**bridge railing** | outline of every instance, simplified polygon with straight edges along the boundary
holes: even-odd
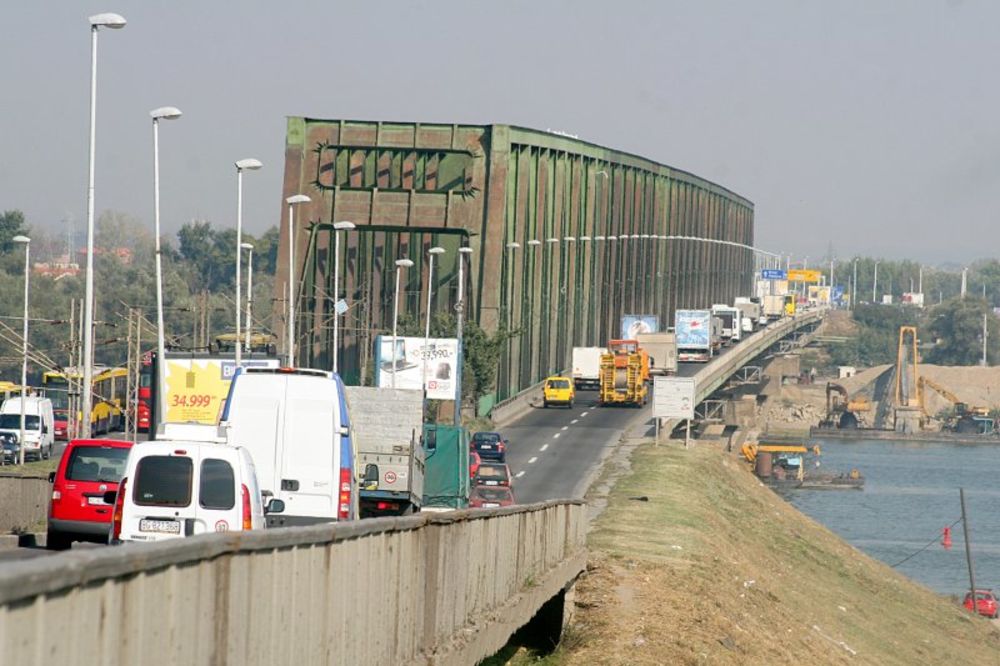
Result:
[[[343,664],[474,663],[495,651],[550,598],[558,594],[585,566],[586,510],[582,502],[554,501],[525,506],[236,533],[213,534],[158,543],[74,551],[6,565],[0,573],[0,662],[25,666],[57,663],[132,664]]]

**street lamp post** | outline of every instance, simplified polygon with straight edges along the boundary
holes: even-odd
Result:
[[[878,267],[879,263],[880,262],[876,261],[874,263],[873,287],[872,296],[872,303],[875,304],[876,303],[877,293]]]
[[[251,349],[252,311],[252,301],[253,297],[252,286],[252,278],[253,274],[252,263],[254,245],[245,242],[240,244],[241,250],[248,250],[247,285],[246,313],[245,328],[245,352],[249,354]],[[238,349],[241,343],[237,334],[236,343]],[[240,307],[240,303],[237,299],[236,307],[238,312]]]
[[[158,384],[160,388],[157,393],[160,397],[157,412],[161,419],[165,412],[166,403],[165,378],[166,359],[165,354],[165,335],[163,305],[163,288],[160,221],[159,164],[158,131],[160,119],[172,120],[181,117],[181,111],[175,107],[160,107],[150,112],[153,130],[154,184],[154,215],[155,261],[157,305],[157,348]],[[85,401],[84,405],[85,427],[89,432],[89,414],[91,387],[89,381],[85,376],[84,387]],[[90,351],[85,349],[85,369],[90,367]]]
[[[425,333],[423,355],[422,378],[422,388],[426,397],[427,369],[427,355],[429,343],[429,339],[434,283],[433,279],[434,269],[435,257],[445,252],[444,247],[433,247],[428,250],[429,257],[428,272],[428,286],[426,314],[425,321]]]
[[[240,310],[241,296],[242,253],[243,249],[242,234],[242,179],[244,170],[259,170],[263,164],[258,160],[251,157],[234,162],[237,172],[237,226],[236,249],[236,284],[235,307],[235,366],[239,368],[241,361],[241,338],[240,324],[241,314]]]
[[[395,279],[394,300],[391,360],[392,364],[391,375],[391,388],[396,389],[396,366],[397,328],[398,322],[400,275],[402,268],[408,268],[414,265],[413,261],[408,259],[399,259],[395,261],[396,271]]]
[[[851,310],[854,310],[856,306],[857,288],[857,264],[858,260],[856,257],[853,262],[852,290],[851,295]]]
[[[96,123],[97,72],[97,53],[98,33],[100,28],[121,29],[126,25],[126,20],[121,15],[110,13],[103,13],[88,17],[91,28],[91,70],[90,93],[89,158],[88,190],[87,197],[87,261],[85,275],[85,289],[83,327],[84,334],[83,338],[83,375],[84,385],[88,388],[84,392],[83,413],[89,415],[92,403],[91,387],[93,372],[91,361],[93,350],[93,332],[94,266],[93,260],[94,248],[95,206],[94,200],[95,186]],[[84,421],[83,437],[90,437],[90,422],[89,417]]]
[[[289,216],[288,235],[288,262],[287,289],[287,305],[286,309],[287,325],[286,353],[287,367],[294,367],[295,361],[294,336],[294,319],[295,315],[294,304],[294,282],[295,276],[294,253],[294,205],[311,202],[311,198],[303,194],[297,194],[286,198]]]
[[[456,305],[457,323],[457,335],[459,356],[456,362],[457,366],[456,371],[457,378],[454,417],[455,426],[461,426],[461,414],[462,392],[464,349],[463,340],[463,334],[465,310],[464,293],[464,265],[467,255],[471,261],[471,255],[474,250],[470,247],[460,247],[458,261],[458,301]]]
[[[19,455],[19,462],[22,466],[25,462],[25,412],[27,377],[28,343],[28,314],[30,250],[30,239],[22,234],[12,238],[13,242],[23,244],[25,248],[24,279],[23,326],[22,337],[22,358],[20,414]],[[42,457],[42,449],[40,448],[38,457]]]
[[[342,221],[334,224],[334,238],[335,242],[334,265],[334,296],[333,347],[333,362],[332,366],[334,374],[338,372],[339,343],[339,322],[340,314],[337,309],[340,298],[339,277],[340,269],[339,265],[340,251],[340,236],[339,231],[349,231],[355,229],[354,223],[347,221]]]

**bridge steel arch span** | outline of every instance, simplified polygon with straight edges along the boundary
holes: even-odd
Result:
[[[486,401],[506,399],[569,365],[572,346],[602,345],[617,335],[622,314],[658,314],[662,326],[671,325],[674,309],[705,307],[751,293],[754,267],[753,203],[725,188],[681,170],[564,135],[512,126],[333,120],[294,117],[288,118],[283,198],[301,192],[313,199],[297,208],[295,283],[298,303],[295,327],[300,365],[332,367],[333,265],[333,222],[349,220],[358,227],[341,237],[341,290],[351,307],[342,322],[340,370],[350,384],[371,376],[373,337],[391,330],[394,260],[405,257],[414,261],[401,286],[400,318],[422,319],[427,287],[427,249],[439,245],[447,249],[435,262],[434,311],[451,313],[456,305],[458,246],[473,247],[471,270],[466,271],[467,316],[488,332],[506,328],[518,331],[501,356],[497,392]],[[287,209],[283,204],[273,328],[282,330],[287,264]]]

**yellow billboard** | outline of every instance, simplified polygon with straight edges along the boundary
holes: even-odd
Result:
[[[788,275],[788,281],[791,282],[816,283],[820,282],[821,276],[821,272],[818,270],[796,269],[791,269],[787,271]]]
[[[228,394],[229,387],[236,368],[234,360],[228,358],[206,357],[172,358],[168,356],[165,371],[165,389],[162,396],[162,417],[158,418],[159,423],[190,423],[217,424]],[[278,359],[249,359],[242,361],[241,366],[270,368],[279,367]]]

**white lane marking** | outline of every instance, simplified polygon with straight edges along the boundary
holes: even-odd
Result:
[[[545,444],[541,446],[539,450],[540,452],[544,452],[548,447],[548,444]]]
[[[515,478],[519,478],[523,476],[525,473],[525,471],[519,471],[515,476]]]
[[[564,426],[560,429],[563,431],[564,431],[568,430],[569,426]]]
[[[574,424],[578,423],[578,419],[575,419],[571,421],[571,425]]]
[[[558,439],[560,437],[560,433],[555,433],[553,436],[554,439]]]
[[[528,460],[528,464],[532,464],[536,462],[537,461],[537,457],[533,457]]]
[[[585,417],[589,412],[586,411],[580,414],[581,417]]]

